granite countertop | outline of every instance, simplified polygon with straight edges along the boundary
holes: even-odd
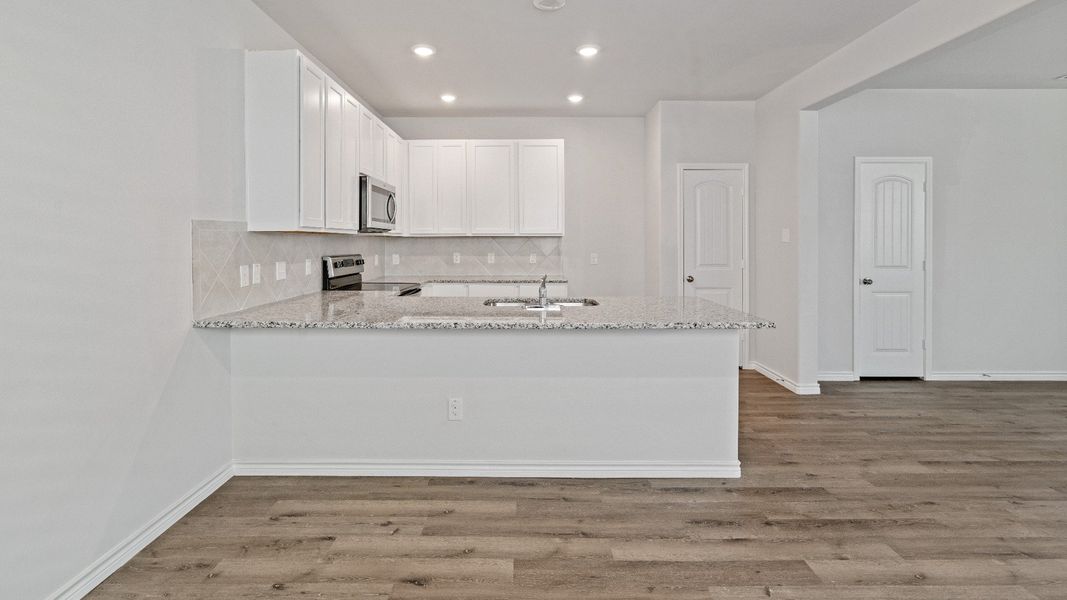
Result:
[[[369,283],[380,282],[407,282],[423,284],[442,283],[493,283],[512,284],[541,283],[541,277],[533,276],[504,276],[482,275],[465,276],[443,275],[393,275],[391,276],[374,278],[364,280]],[[568,283],[567,279],[561,276],[548,276],[548,283]]]
[[[565,307],[557,312],[535,312],[516,307],[486,307],[482,298],[398,297],[390,292],[334,292],[318,292],[215,317],[196,320],[193,326],[201,328],[298,328],[371,329],[617,329],[754,329],[775,327],[772,322],[699,298],[620,297],[595,297],[601,305],[593,307]]]

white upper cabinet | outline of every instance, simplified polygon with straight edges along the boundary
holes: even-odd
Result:
[[[516,227],[516,221],[515,142],[508,140],[468,140],[467,145],[467,194],[469,199],[471,234],[513,234]]]
[[[301,97],[300,112],[300,214],[299,223],[301,227],[320,228],[325,225],[324,212],[324,130],[326,87],[326,78],[324,73],[305,59],[301,59],[300,78]]]
[[[359,205],[359,176],[361,145],[361,121],[366,111],[340,83],[333,81],[309,59],[295,50],[250,52],[246,56],[245,108],[246,124],[247,218],[250,231],[321,231],[355,233],[358,229]],[[384,167],[384,136],[381,159]]]
[[[517,142],[518,160],[518,194],[519,216],[518,233],[528,235],[562,235],[564,228],[564,145],[562,140],[521,140]]]
[[[408,155],[407,216],[408,234],[433,234],[437,232],[436,216],[437,212],[436,189],[436,143],[431,140],[408,141]]]
[[[437,192],[436,213],[437,233],[448,234],[467,233],[469,229],[466,214],[466,143],[462,140],[441,140],[436,143],[436,180]]]
[[[523,235],[562,236],[564,232],[564,140],[413,140],[408,142],[407,188],[407,235]]]
[[[365,107],[363,106],[360,123],[360,172],[373,178],[384,180],[386,176],[385,170],[386,164],[386,127],[378,118]]]
[[[384,181],[396,188],[400,188],[400,153],[401,141],[398,135],[386,126],[385,131],[385,140]]]

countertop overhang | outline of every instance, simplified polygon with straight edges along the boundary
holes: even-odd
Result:
[[[665,297],[596,297],[599,307],[565,307],[557,312],[537,312],[515,307],[493,307],[484,305],[484,298],[398,297],[392,292],[350,292],[334,291],[313,293],[236,312],[194,321],[194,327],[216,329],[398,329],[505,330],[633,330],[754,329],[773,328],[775,323],[699,298]]]

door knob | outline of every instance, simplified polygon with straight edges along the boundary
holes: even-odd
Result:
[[[864,285],[868,286],[873,284],[873,280],[869,278],[865,278],[860,282]]]
[[[689,283],[693,283],[695,280],[695,279],[692,275],[686,277],[686,281]]]

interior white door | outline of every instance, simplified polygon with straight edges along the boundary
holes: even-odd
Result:
[[[743,168],[730,169],[686,169],[683,173],[683,295],[699,297],[739,310],[744,310],[744,210],[745,176]],[[743,365],[747,336],[742,336],[742,346],[739,350],[739,367]]]
[[[920,377],[924,375],[925,289],[925,231],[927,163],[921,160],[895,162],[859,159],[857,163],[857,260],[855,344],[855,371],[858,376],[885,377]]]

